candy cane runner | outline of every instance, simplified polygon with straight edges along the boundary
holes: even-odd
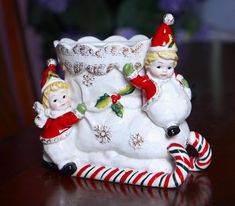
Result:
[[[135,185],[146,186],[166,188],[173,188],[178,186],[182,184],[185,180],[187,176],[189,171],[190,163],[189,157],[186,151],[182,145],[178,144],[171,144],[167,149],[170,155],[175,159],[176,163],[175,170],[171,173],[159,172],[157,173],[145,171],[140,171],[129,169],[125,169],[109,167],[101,166],[96,166],[88,164],[80,166],[77,171],[74,175],[80,177],[106,181],[123,183]]]
[[[191,132],[189,138],[189,144],[193,146],[195,148],[198,153],[198,157],[190,157],[190,171],[199,171],[206,168],[210,165],[212,158],[212,151],[209,144],[203,136],[196,132]]]

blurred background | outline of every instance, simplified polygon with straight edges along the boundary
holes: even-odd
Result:
[[[83,36],[90,35],[103,39],[111,35],[120,35],[129,38],[136,34],[142,34],[147,35],[150,39],[155,29],[161,24],[163,14],[167,12],[173,13],[176,19],[173,29],[175,38],[179,48],[180,58],[179,65],[183,67],[187,58],[185,57],[189,51],[184,49],[186,45],[201,43],[205,46],[209,44],[215,60],[215,74],[220,75],[220,67],[216,66],[219,60],[220,50],[220,45],[225,42],[232,44],[235,40],[235,0],[188,0],[5,0],[0,1],[0,73],[0,139],[17,134],[32,124],[34,116],[32,105],[35,100],[40,100],[40,84],[42,72],[45,67],[46,58],[56,58],[53,41],[66,37],[75,40]],[[200,61],[195,57],[195,61]]]

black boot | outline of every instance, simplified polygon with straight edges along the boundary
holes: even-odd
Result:
[[[61,174],[65,176],[71,176],[77,169],[77,167],[75,163],[73,162],[69,162],[71,163],[68,163],[65,165],[63,167],[60,171]]]
[[[180,134],[180,128],[177,126],[171,126],[167,128],[167,135],[168,137],[172,137],[178,134],[179,132]]]

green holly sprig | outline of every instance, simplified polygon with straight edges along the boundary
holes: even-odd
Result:
[[[120,102],[121,96],[124,96],[129,94],[133,92],[135,88],[132,85],[128,84],[123,88],[116,94],[110,95],[106,93],[104,95],[100,96],[96,103],[95,107],[99,109],[105,108],[106,107],[111,104],[112,111],[119,117],[122,118],[124,113],[124,108],[122,104]]]

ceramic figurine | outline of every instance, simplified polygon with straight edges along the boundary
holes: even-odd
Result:
[[[72,161],[73,155],[70,151],[70,136],[72,132],[72,126],[80,121],[84,114],[86,110],[85,104],[79,104],[76,109],[72,110],[71,97],[69,85],[56,74],[56,63],[54,59],[48,59],[48,68],[44,72],[42,82],[41,84],[43,97],[43,106],[40,102],[35,102],[33,108],[38,114],[35,119],[35,123],[39,128],[43,128],[43,131],[40,137],[40,139],[43,144],[43,151],[44,149],[43,160],[49,165],[53,165],[57,166],[61,173],[65,175],[71,175],[77,170],[76,164]]]
[[[147,74],[143,76],[138,75],[138,71],[134,69],[133,64],[128,64],[124,65],[124,73],[125,75],[135,87],[142,89],[144,94],[144,100],[143,110],[147,113],[149,118],[157,125],[164,128],[168,137],[176,136],[180,131],[179,125],[188,117],[191,111],[191,91],[186,80],[179,74],[175,74],[174,69],[177,64],[178,57],[176,53],[177,49],[170,26],[175,21],[171,13],[164,16],[163,22],[152,38],[150,47],[146,57],[144,66]]]
[[[53,159],[60,150],[64,149],[64,145],[56,151],[56,144],[51,155],[49,147],[47,154],[49,159],[58,165],[60,170],[68,163],[76,164],[76,171],[70,173],[74,176],[99,180],[145,186],[170,188],[180,186],[188,176],[189,171],[194,171],[204,169],[210,165],[212,153],[209,144],[199,133],[190,131],[186,120],[191,110],[191,91],[183,77],[174,73],[174,69],[177,63],[176,46],[173,39],[170,26],[173,22],[173,16],[168,14],[164,18],[163,23],[157,31],[152,40],[143,35],[137,35],[129,39],[119,36],[112,36],[103,41],[93,37],[83,37],[76,41],[66,38],[54,42],[58,60],[65,73],[65,82],[70,85],[72,105],[77,105],[82,102],[86,105],[87,111],[81,122],[71,125],[71,132],[66,140],[68,144],[64,155],[68,155],[69,160],[62,164]],[[188,145],[192,145],[198,153],[198,157],[189,157],[186,149]],[[167,32],[165,35],[161,34],[162,30]],[[142,97],[146,98],[143,106]],[[144,83],[150,87],[145,87]],[[141,90],[134,87],[143,88]],[[141,82],[144,77],[145,81]]]

